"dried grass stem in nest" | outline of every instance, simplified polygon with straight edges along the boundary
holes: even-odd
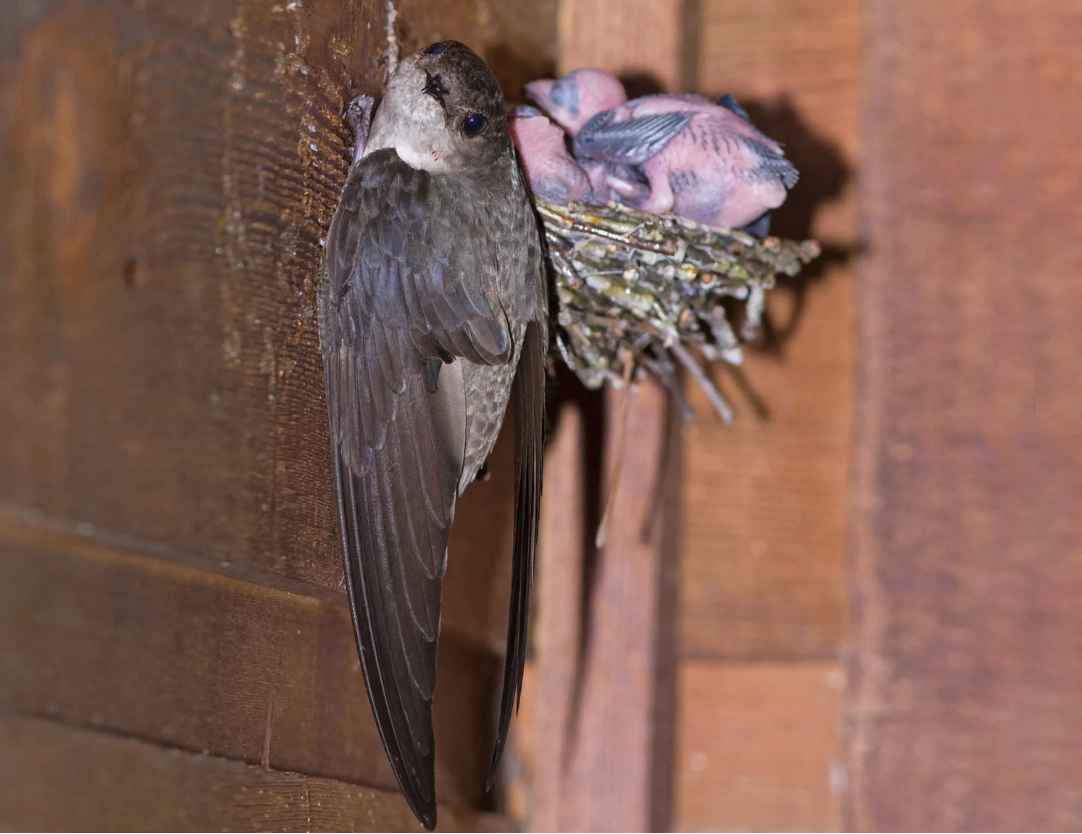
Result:
[[[753,339],[760,326],[766,292],[773,288],[776,274],[794,276],[821,251],[815,240],[799,242],[770,237],[760,240],[742,231],[705,226],[682,217],[645,213],[614,203],[602,207],[573,203],[566,207],[535,199],[544,228],[558,301],[556,342],[562,358],[588,388],[598,388],[607,380],[619,387],[627,380],[653,376],[672,392],[685,415],[691,413],[677,376],[677,365],[685,367],[706,392],[722,420],[729,422],[733,413],[689,348],[695,347],[704,358],[738,364],[742,361],[741,340]],[[738,337],[722,304],[727,298],[743,308]]]

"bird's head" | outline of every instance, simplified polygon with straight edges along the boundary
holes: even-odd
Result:
[[[432,44],[401,61],[388,82],[387,90],[374,118],[367,152],[392,147],[409,166],[434,172],[441,172],[489,167],[512,148],[508,133],[503,95],[496,78],[483,60],[461,42],[449,40]]]
[[[524,96],[543,110],[571,136],[575,136],[594,115],[617,107],[627,101],[627,95],[620,81],[610,72],[595,68],[583,68],[571,72],[556,80],[544,79],[531,82],[524,86]]]

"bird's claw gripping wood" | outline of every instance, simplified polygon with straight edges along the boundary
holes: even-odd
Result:
[[[374,96],[366,95],[360,95],[351,100],[344,115],[344,119],[350,126],[354,135],[353,163],[355,164],[364,154],[367,146],[375,102]]]

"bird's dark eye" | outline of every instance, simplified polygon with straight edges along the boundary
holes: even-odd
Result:
[[[439,42],[434,44],[433,44],[424,50],[426,54],[435,55],[440,55],[445,51],[447,43]]]
[[[476,112],[469,112],[465,118],[462,126],[465,133],[469,136],[476,136],[487,126],[487,120],[484,115]]]

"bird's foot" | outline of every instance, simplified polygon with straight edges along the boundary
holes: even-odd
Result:
[[[771,223],[771,211],[767,210],[756,219],[739,229],[761,240],[769,235]]]
[[[344,115],[345,120],[353,130],[355,139],[354,146],[353,162],[356,163],[362,156],[366,148],[369,136],[375,100],[371,95],[359,95],[350,102]]]

